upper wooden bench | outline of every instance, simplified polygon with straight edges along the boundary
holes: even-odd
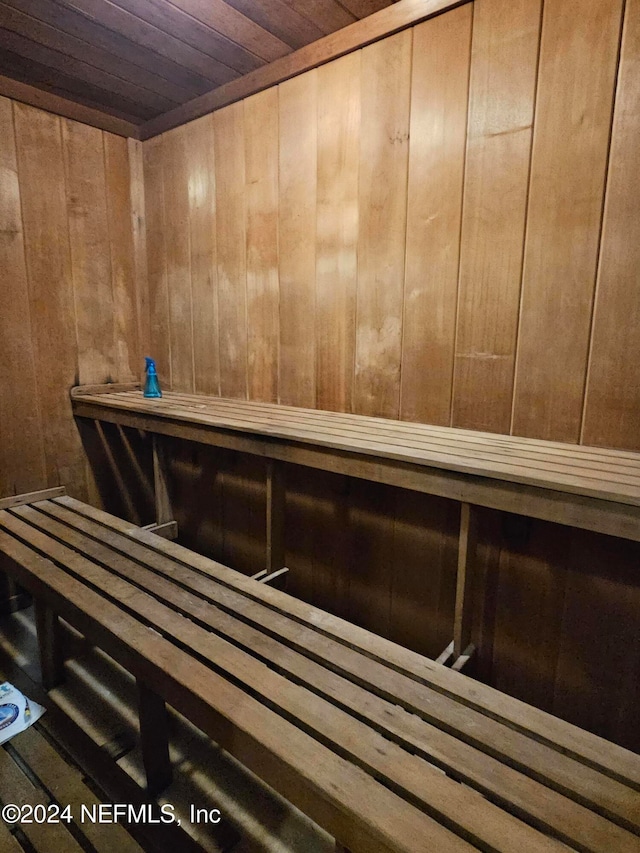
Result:
[[[640,541],[640,453],[574,445],[354,415],[166,391],[162,399],[145,399],[135,386],[107,386],[81,386],[71,391],[73,411],[78,416],[135,427],[157,434],[167,435],[438,495],[471,504],[488,507]]]
[[[477,850],[505,853],[560,853],[567,848],[592,853],[640,853],[640,757],[272,588],[56,491],[0,501],[0,565],[36,598],[43,671],[50,685],[61,675],[54,628],[58,613],[131,672],[139,684],[142,745],[149,777],[157,791],[169,780],[163,700],[177,709],[355,853],[464,853]]]

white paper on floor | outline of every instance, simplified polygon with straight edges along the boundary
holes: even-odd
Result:
[[[17,734],[23,731],[39,719],[45,711],[43,707],[27,698],[10,683],[6,682],[0,684],[0,744],[4,743]]]

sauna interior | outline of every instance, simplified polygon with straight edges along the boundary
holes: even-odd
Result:
[[[341,413],[380,436],[381,419],[397,424],[408,445],[425,425],[464,444],[478,434],[508,450],[527,438],[534,466],[538,447],[554,449],[560,479],[567,463],[595,467],[597,483],[607,488],[606,459],[615,454],[629,491],[622,534],[600,522],[574,523],[573,514],[518,512],[518,500],[473,505],[474,540],[465,557],[465,613],[459,612],[461,529],[467,497],[410,486],[339,464],[298,464],[297,457],[279,456],[280,501],[272,505],[269,455],[200,442],[187,433],[162,435],[163,487],[176,543],[249,577],[265,572],[277,546],[285,572],[273,588],[433,661],[443,659],[462,617],[470,651],[460,668],[465,676],[636,754],[640,748],[640,0],[215,0],[1,0],[0,22],[0,500],[64,486],[67,496],[141,528],[158,522],[156,439],[134,418],[100,417],[70,389],[143,388],[145,355],[154,358],[165,403],[204,397],[263,404],[273,424],[292,406],[307,413]],[[136,841],[147,850],[330,850],[328,839],[300,816],[227,763],[241,806],[218,834],[175,838],[162,830]],[[91,726],[43,691],[35,664],[26,664],[21,644],[35,646],[32,596],[8,576],[0,582],[0,674],[47,706],[47,738],[84,728],[76,762],[108,792],[111,783],[127,803],[135,767],[116,779],[89,737]],[[131,699],[132,684],[64,622],[66,646],[91,661],[77,695]],[[45,834],[41,846],[11,826],[6,850],[75,850]],[[188,736],[202,754],[216,750],[195,727]]]

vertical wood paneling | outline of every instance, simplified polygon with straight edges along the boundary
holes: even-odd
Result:
[[[247,251],[246,256],[247,341],[248,393],[251,400],[278,402],[278,352],[279,330],[278,265],[278,89],[272,88],[246,99],[244,103],[246,226]]]
[[[307,602],[316,601],[316,591],[314,587],[314,577],[318,571],[327,577],[326,585],[330,585],[332,568],[322,544],[332,537],[334,530],[329,517],[328,526],[331,534],[326,536],[327,517],[330,513],[326,492],[322,495],[324,483],[322,478],[317,476],[318,472],[287,464],[285,468],[286,488],[285,521],[285,565],[296,567],[287,579],[287,592]]]
[[[577,530],[572,536],[561,624],[560,643],[555,650],[557,658],[553,712],[588,730],[594,731],[637,752],[640,748],[640,729],[629,721],[637,721],[637,710],[640,697],[640,634],[637,628],[640,605],[640,587],[637,570],[640,559],[640,548],[637,543],[621,540]]]
[[[169,488],[174,516],[178,524],[180,543],[214,559],[223,560],[223,546],[224,532],[222,524],[224,503],[223,482],[223,472],[228,452],[220,448],[197,446],[192,443],[176,441],[167,443],[169,466]]]
[[[503,514],[498,570],[498,585],[496,593],[493,650],[493,682],[497,688],[546,710],[552,710],[557,651],[561,633],[561,619],[566,579],[567,552],[570,542],[570,528],[534,520],[530,522],[520,517]]]
[[[524,266],[523,288],[512,430],[516,434],[577,443],[579,437],[606,168],[621,16],[622,0],[594,0],[586,5],[575,0],[546,0],[544,8]]]
[[[183,128],[187,150],[174,155],[172,134],[145,144],[148,161],[164,144],[165,183],[151,180],[150,195],[163,197],[163,212],[150,211],[150,301],[157,348],[168,350],[171,337],[183,386],[189,386],[189,311],[192,315],[198,388],[207,391],[221,394],[442,423],[460,426],[575,441],[579,438],[622,1],[547,0],[541,33],[542,0],[477,0],[289,81]],[[612,335],[603,318],[612,317],[622,297],[612,293],[606,268],[601,276],[603,308],[596,311],[593,350],[593,405],[585,410],[585,440],[636,446],[634,436],[611,437],[617,413],[603,433],[594,434],[589,411],[596,412],[597,384],[613,393],[612,371],[620,377],[619,410],[603,402],[600,410],[621,411],[634,425],[637,402],[625,372],[623,339],[635,347],[630,318],[614,364],[603,343]],[[215,184],[216,207],[206,203],[192,222],[183,216],[185,165]],[[180,272],[178,289],[163,284],[169,254],[185,257],[189,238],[194,269]],[[611,228],[604,233],[603,262],[610,268],[617,231],[615,187],[612,183]],[[612,150],[612,169],[627,170],[621,142]],[[466,79],[469,18],[473,18],[469,93]],[[204,139],[208,122],[214,123],[214,159]],[[633,317],[629,285],[624,287],[624,318]],[[162,305],[171,297],[173,329]],[[220,353],[209,342],[217,327]],[[464,180],[460,238],[460,180]],[[212,290],[218,273],[218,306]],[[171,218],[163,230],[158,216]]]
[[[313,599],[317,606],[343,616],[349,607],[349,578],[343,567],[348,560],[350,531],[349,527],[350,497],[349,479],[326,472],[314,471],[317,478],[309,478],[308,473],[301,469],[306,487],[310,479],[317,484],[317,492],[311,495],[312,500],[308,502],[306,520],[309,527],[313,529],[315,534],[312,546],[313,570]]]
[[[159,378],[162,387],[171,389],[171,350],[170,329],[164,220],[163,147],[163,137],[158,137],[149,141],[144,147],[144,170],[147,248],[147,277],[149,316],[149,348],[145,355],[156,359]]]
[[[360,134],[358,278],[357,297],[357,324],[354,407],[358,413],[396,418],[399,413],[401,338],[406,220],[411,50],[411,31],[404,31],[362,50],[362,110]]]
[[[185,138],[186,128],[178,128],[165,134],[163,144],[164,221],[170,339],[172,389],[179,391],[194,391],[194,385],[191,268],[189,222],[188,173]]]
[[[468,136],[465,175],[463,227],[461,236],[459,298],[452,417],[453,426],[508,433],[510,429],[528,181],[540,30],[541,0],[483,0],[474,4]]]
[[[75,328],[77,344],[78,378],[80,383],[97,383],[113,381],[118,374],[116,349],[118,345],[120,329],[116,329],[118,313],[115,303],[112,281],[112,263],[111,250],[116,248],[110,239],[110,221],[107,200],[106,155],[104,134],[100,130],[72,121],[61,119],[66,188],[67,214],[75,312]],[[83,460],[89,500],[97,500],[98,489],[87,460]],[[130,223],[128,213],[125,217],[125,227],[130,233]],[[129,178],[125,175],[127,194]]]
[[[216,170],[216,223],[218,278],[220,389],[221,396],[247,398],[247,343],[245,193],[245,172],[243,103],[240,102],[214,113],[214,135]]]
[[[340,616],[345,616],[349,608],[349,577],[343,566],[349,562],[351,544],[350,505],[350,478],[326,472],[292,465],[285,468],[287,492],[285,532],[287,548],[285,557],[286,565],[295,567],[288,578],[287,588],[292,594]]]
[[[316,403],[315,375],[316,365],[314,330],[315,324],[316,245],[314,237],[316,229],[317,143],[317,74],[315,70],[279,85],[279,272],[280,294],[280,352],[279,399],[282,404],[314,407]]]
[[[477,649],[477,654],[474,666],[474,673],[479,679],[488,683],[493,683],[493,662],[499,574],[500,530],[500,514],[484,508],[476,508],[477,523],[476,530],[476,551],[472,566],[473,579],[471,608],[472,618],[471,632]]]
[[[348,583],[348,601],[346,618],[367,629],[374,630],[380,635],[388,637],[391,629],[391,593],[393,581],[394,534],[397,491],[391,487],[354,479],[350,483],[348,520],[350,528],[349,552],[347,565]]]
[[[99,463],[85,455],[83,441],[91,442],[86,429],[80,434],[69,405],[68,390],[79,382],[128,381],[138,372],[140,359],[137,303],[138,273],[132,234],[132,202],[135,177],[129,167],[130,145],[122,138],[0,98],[0,280],[0,333],[3,349],[0,371],[0,493],[25,491],[63,483],[73,494],[100,504],[102,479],[91,466]],[[144,215],[142,175],[137,176],[139,226]],[[142,149],[138,143],[137,164],[140,168]]]
[[[142,143],[128,138],[127,143],[129,159],[130,179],[130,197],[136,292],[137,327],[140,361],[133,371],[135,377],[141,376],[143,367],[142,356],[149,354],[150,338],[150,327],[148,283],[146,215],[143,150]]]
[[[75,309],[79,383],[87,384],[113,381],[115,340],[114,329],[114,304],[111,283],[111,268],[104,160],[103,135],[100,130],[75,122],[61,119],[66,183],[66,198]]]
[[[354,370],[357,263],[359,159],[361,51],[357,51],[318,69],[317,191],[316,288],[316,404],[320,409],[350,411],[352,407],[353,374]]]
[[[191,289],[193,305],[193,339],[195,392],[207,394],[219,394],[220,382],[218,335],[218,309],[217,276],[215,170],[213,124],[213,116],[206,116],[193,123],[186,136],[190,227],[191,272]]]
[[[472,14],[472,3],[414,27],[408,192],[401,395],[401,415],[403,419],[448,425],[450,418],[462,201]]]
[[[266,512],[265,465],[264,460],[245,454],[232,452],[222,456],[223,468],[223,509],[221,521],[223,533],[223,550],[222,559],[225,564],[247,574],[253,574],[265,568],[266,538]]]
[[[638,448],[639,400],[634,371],[638,347],[636,184],[638,0],[629,0],[611,150],[609,146],[622,0],[512,0],[478,0],[379,42],[184,128],[186,150],[176,155],[164,139],[146,142],[149,258],[156,332],[169,324],[165,237],[190,248],[191,271],[178,279],[173,296],[193,312],[197,390],[221,394],[443,423],[576,441],[579,435],[607,165],[610,161],[583,439]],[[632,730],[638,645],[629,632],[637,609],[637,587],[627,569],[636,559],[635,551],[609,549],[603,536],[594,576],[580,568],[591,560],[588,537],[577,546],[566,529],[486,511],[480,513],[479,553],[475,565],[473,640],[479,643],[478,674],[505,690],[627,742],[638,743]],[[287,504],[287,556],[294,593],[431,655],[439,653],[451,637],[457,505],[296,469],[291,471]],[[229,455],[214,478],[222,512],[209,532],[222,560],[247,571],[260,569],[264,546],[264,471],[261,462]],[[173,181],[186,163],[189,210],[167,199],[153,162]],[[185,452],[176,466],[185,475],[184,502],[206,474]],[[599,688],[598,670],[606,666],[613,649],[623,688]],[[182,514],[195,545],[206,514],[193,507]],[[599,642],[600,623],[617,638],[590,657],[589,646]],[[209,344],[218,329],[220,361]],[[608,554],[623,566],[606,572]]]
[[[437,657],[451,641],[456,583],[457,555],[460,508],[457,503],[437,497],[398,490],[396,498],[396,513],[394,531],[390,620],[390,639],[433,658]]]
[[[32,331],[44,436],[47,485],[65,484],[71,493],[80,498],[86,494],[86,483],[80,441],[71,413],[68,397],[69,390],[78,380],[78,367],[74,304],[60,119],[25,105],[14,104],[14,112]]]
[[[2,282],[0,286],[0,340],[2,344],[2,356],[0,360],[0,496],[38,489],[46,480],[43,438],[38,403],[38,387],[31,326],[20,196],[12,108],[11,100],[0,98],[0,267]]]
[[[640,1],[627,0],[617,96],[616,100],[604,221],[590,365],[587,384],[583,444],[595,444],[640,450],[640,383],[638,379],[640,360],[640,78]]]
[[[134,250],[130,188],[132,180],[127,142],[124,138],[110,134],[103,134],[111,278],[114,312],[114,375],[122,382],[138,378],[141,368],[141,356],[139,343],[136,269]]]

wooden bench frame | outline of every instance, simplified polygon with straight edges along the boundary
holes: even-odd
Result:
[[[135,526],[53,491],[0,501],[0,566],[31,592],[38,604],[37,622],[44,681],[50,687],[59,682],[64,672],[57,633],[61,616],[130,671],[138,681],[142,750],[151,793],[160,792],[170,779],[165,701],[173,706],[337,838],[338,842],[357,853],[436,850],[441,853],[476,849],[541,853],[565,850],[556,838],[593,853],[638,853],[640,849],[640,757],[352,625]]]
[[[448,498],[461,503],[456,590],[452,641],[437,660],[460,671],[476,651],[472,640],[470,602],[478,507],[486,507],[629,539],[640,541],[640,477],[634,498],[613,491],[581,487],[567,479],[567,484],[547,483],[533,469],[530,477],[514,481],[485,467],[472,468],[450,464],[409,461],[410,454],[363,449],[362,444],[331,440],[330,436],[320,445],[306,438],[303,425],[299,432],[252,424],[248,414],[225,424],[224,419],[208,419],[202,411],[210,398],[189,394],[166,395],[185,404],[168,410],[163,401],[120,399],[116,395],[141,389],[139,384],[80,386],[70,391],[74,415],[136,428],[149,432],[153,437],[157,519],[171,518],[161,437],[167,436],[264,457],[267,461],[266,496],[266,571],[268,576],[284,567],[284,461]],[[347,416],[352,422],[389,429],[393,422],[357,416]],[[596,450],[612,459],[634,457],[634,464],[640,464],[640,454]],[[535,446],[554,448],[554,452],[570,452],[572,446],[539,441]],[[266,406],[265,410],[310,414],[310,410]],[[241,401],[220,401],[250,411],[252,404]],[[325,418],[345,419],[342,414],[316,413]],[[464,436],[486,435],[469,431],[451,430]],[[436,428],[436,432],[447,433],[446,428]],[[431,429],[417,424],[416,429]],[[262,404],[254,404],[258,412]]]

